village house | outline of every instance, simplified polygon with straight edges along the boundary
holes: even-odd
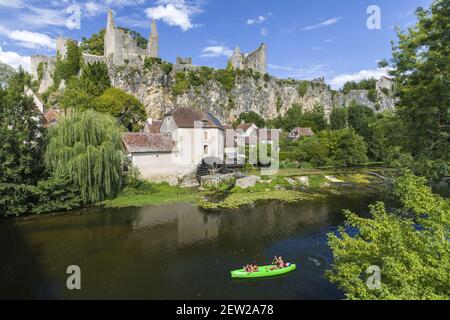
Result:
[[[139,170],[142,178],[157,182],[165,181],[174,182],[181,177],[194,174],[199,164],[206,158],[214,158],[223,162],[224,156],[224,130],[219,120],[210,113],[190,108],[177,108],[165,115],[159,126],[159,132],[155,132],[159,122],[147,122],[147,132],[137,133],[128,133],[123,136],[123,143],[128,153],[131,164]]]
[[[291,140],[296,141],[302,138],[309,137],[311,137],[315,135],[311,128],[299,127],[297,127],[290,131],[288,138]]]

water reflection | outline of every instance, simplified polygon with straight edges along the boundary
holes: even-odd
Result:
[[[342,298],[342,293],[322,277],[323,273],[333,260],[327,245],[326,233],[334,230],[343,223],[342,209],[349,208],[358,212],[367,210],[367,205],[375,200],[371,197],[358,195],[297,204],[272,203],[230,211],[226,210],[213,214],[204,213],[191,204],[178,204],[144,208],[112,210],[95,209],[83,210],[68,215],[40,217],[31,221],[15,220],[0,223],[0,297],[40,298],[66,298],[195,299],[199,298],[208,299],[228,298],[233,299],[299,299]],[[253,282],[238,282],[230,280],[229,271],[253,260],[263,263],[269,261],[275,254],[282,255],[299,264],[299,270],[284,277]],[[82,291],[68,291],[65,287],[67,265],[78,264],[82,271]]]

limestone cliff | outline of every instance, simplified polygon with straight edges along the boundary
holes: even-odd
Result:
[[[210,111],[222,121],[227,122],[233,121],[243,112],[255,111],[266,119],[271,119],[284,114],[293,106],[300,106],[304,111],[312,110],[318,103],[324,107],[325,114],[329,115],[335,106],[349,106],[352,101],[366,105],[376,111],[392,109],[395,102],[388,90],[376,90],[376,97],[369,98],[369,92],[365,90],[352,91],[347,94],[332,90],[322,80],[306,81],[279,79],[254,72],[238,72],[233,75],[231,86],[226,86],[212,75],[202,76],[202,71],[217,72],[211,69],[196,68],[184,71],[174,67],[167,75],[160,64],[153,64],[150,68],[125,66],[118,67],[110,66],[110,73],[112,85],[136,96],[145,106],[149,116],[153,118],[161,118],[165,112],[174,107],[194,107]],[[192,77],[196,81],[178,80]],[[184,73],[181,78],[180,72]]]

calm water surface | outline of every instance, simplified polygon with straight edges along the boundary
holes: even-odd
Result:
[[[348,208],[357,212],[367,212],[367,205],[377,200],[371,195],[348,195],[325,200],[295,204],[275,203],[260,205],[255,207],[215,213],[204,213],[191,204],[178,204],[153,207],[114,210],[108,209],[88,209],[64,215],[39,217],[29,220],[0,220],[0,298],[79,299],[247,299],[342,299],[344,294],[322,276],[332,261],[332,256],[327,244],[327,233],[335,231],[343,222],[342,209]],[[274,255],[281,255],[298,265],[298,271],[277,278],[237,281],[230,278],[228,272],[254,260],[261,264],[269,263]],[[81,266],[82,278],[82,291],[70,291],[66,289],[66,268],[70,265]]]

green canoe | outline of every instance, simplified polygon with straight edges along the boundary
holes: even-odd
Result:
[[[253,272],[251,273],[247,272],[243,269],[242,269],[231,271],[231,274],[232,278],[252,278],[267,277],[280,275],[288,273],[295,270],[296,269],[296,265],[294,264],[290,264],[290,266],[285,268],[272,270],[270,270],[276,266],[272,265],[266,266],[261,266],[258,268],[258,272]]]

